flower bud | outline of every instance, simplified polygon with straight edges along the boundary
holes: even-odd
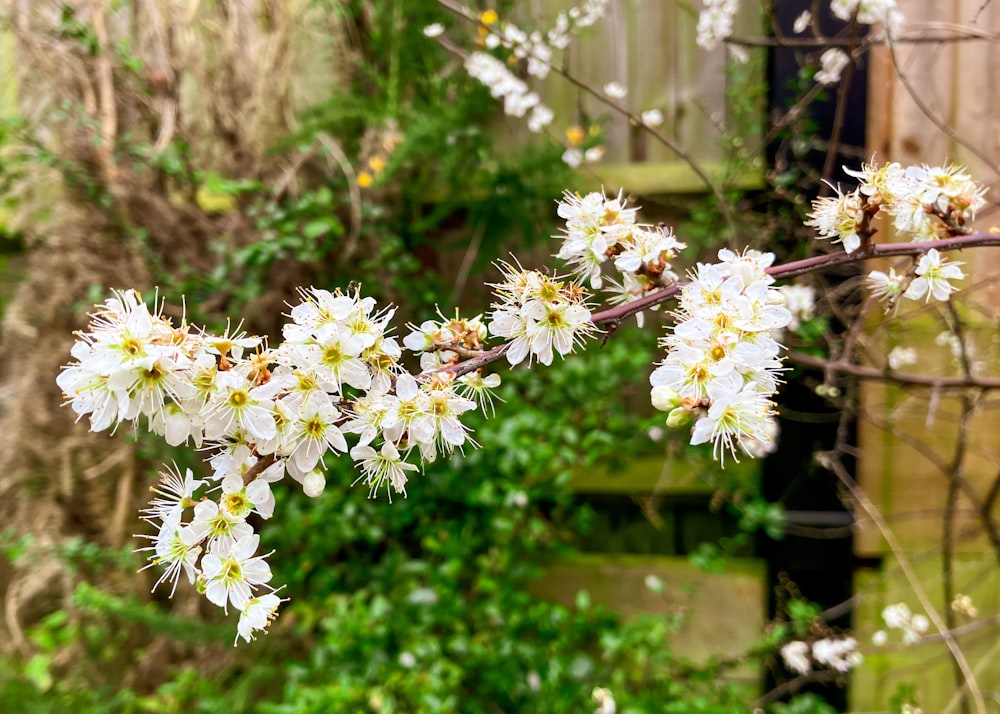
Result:
[[[686,424],[691,421],[691,411],[682,406],[681,407],[677,407],[669,412],[666,422],[667,426],[671,428],[677,428]]]
[[[320,495],[325,490],[325,477],[323,473],[317,470],[313,470],[306,475],[302,481],[304,493],[308,496],[314,498]]]
[[[661,411],[670,411],[680,406],[681,400],[677,392],[668,386],[659,385],[652,388],[651,393],[651,401],[654,408]]]

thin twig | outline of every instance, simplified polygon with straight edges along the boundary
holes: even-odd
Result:
[[[248,485],[264,471],[276,462],[278,458],[273,454],[268,454],[259,458],[243,475],[243,479],[244,485]]]
[[[840,462],[839,456],[835,451],[816,455],[821,463],[835,474],[848,491],[855,504],[862,509],[876,526],[895,558],[921,606],[942,637],[962,675],[975,703],[977,714],[987,714],[986,705],[974,673],[951,631],[932,602],[894,533],[878,510]]]
[[[936,115],[923,98],[899,64],[893,41],[891,39],[888,44],[890,57],[897,77],[907,91],[914,103],[929,120],[951,139],[962,146],[982,161],[995,174],[1000,175],[1000,167],[986,154],[973,144],[962,137],[943,120]]]
[[[987,378],[958,376],[954,377],[939,377],[919,375],[860,365],[844,360],[830,360],[794,351],[786,354],[789,361],[802,366],[824,370],[828,372],[845,374],[862,379],[893,382],[901,385],[930,388],[936,390],[965,390],[970,389],[991,390],[1000,389],[1000,378]]]
[[[923,254],[932,249],[944,252],[976,247],[1000,246],[1000,234],[976,232],[971,234],[932,241],[875,245],[867,250],[859,250],[852,253],[839,252],[819,255],[768,268],[766,272],[776,279],[784,279],[843,264],[862,262],[871,259]],[[666,288],[652,292],[634,301],[592,314],[591,322],[598,326],[617,324],[626,318],[672,299],[684,287],[684,283],[677,283]],[[510,343],[504,343],[473,359],[445,367],[438,371],[453,373],[457,377],[485,366],[500,359],[506,352]],[[914,377],[899,381],[921,384],[937,384],[948,387],[967,386],[980,386],[984,388],[1000,388],[1000,380],[977,379],[973,385],[958,381],[958,378],[938,378],[934,381]],[[866,374],[870,369],[844,363],[834,364],[843,371],[860,376],[875,376]],[[809,364],[810,357],[793,353],[801,364]],[[879,377],[884,378],[885,372],[878,372]]]

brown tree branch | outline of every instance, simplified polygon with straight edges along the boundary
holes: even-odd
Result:
[[[945,252],[977,247],[1000,246],[1000,233],[976,232],[966,235],[932,241],[872,245],[870,249],[850,253],[842,252],[828,253],[770,267],[766,272],[776,279],[786,279],[835,266],[880,258],[921,255],[932,249]],[[686,283],[676,283],[668,287],[652,292],[637,300],[594,313],[591,319],[596,326],[615,326],[626,318],[672,299]],[[479,369],[500,359],[509,348],[509,342],[494,348],[477,357],[443,368],[438,371],[453,373],[456,377]],[[959,378],[914,378],[897,381],[951,388],[973,386],[993,389],[1000,387],[1000,380],[978,379],[972,385]],[[840,371],[863,377],[885,379],[886,373],[854,365],[845,363],[836,365]],[[796,362],[816,367],[815,358],[793,353]]]

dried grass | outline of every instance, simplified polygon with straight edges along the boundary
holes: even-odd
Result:
[[[142,464],[125,438],[90,434],[61,403],[54,377],[68,358],[72,330],[82,327],[79,309],[92,285],[151,288],[150,259],[169,271],[175,265],[208,271],[214,263],[209,241],[223,235],[236,246],[256,239],[253,224],[238,210],[213,215],[198,206],[193,185],[122,152],[125,143],[144,144],[154,157],[175,146],[188,146],[187,168],[238,178],[286,182],[304,163],[300,157],[272,158],[268,150],[292,128],[296,100],[317,95],[317,88],[334,81],[334,71],[317,60],[319,52],[297,57],[292,48],[310,42],[308,27],[336,28],[335,19],[311,16],[310,4],[251,0],[138,0],[115,4],[99,0],[7,0],[5,20],[16,41],[15,66],[21,115],[30,123],[34,140],[18,149],[28,173],[15,190],[20,208],[13,227],[22,230],[30,247],[29,270],[0,326],[0,358],[5,366],[0,383],[0,443],[7,458],[0,475],[4,528],[35,535],[38,546],[25,567],[0,567],[6,614],[0,627],[0,654],[28,647],[23,631],[41,616],[66,604],[73,579],[46,546],[76,535],[111,546],[121,546],[139,526],[134,515],[144,499],[152,465]],[[156,670],[177,651],[162,644],[132,674]],[[117,585],[121,591],[137,592],[148,579],[146,573]],[[141,60],[142,71],[130,72],[123,68],[129,56]],[[75,26],[68,26],[60,8],[72,6]],[[181,596],[178,607],[192,611],[197,601]],[[94,191],[107,195],[107,206],[94,201]],[[134,238],[138,230],[147,236],[141,243]],[[308,75],[297,71],[308,62]]]

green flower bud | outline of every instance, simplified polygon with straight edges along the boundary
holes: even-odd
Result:
[[[668,415],[666,422],[667,426],[671,428],[677,428],[691,422],[691,411],[682,406],[672,409]]]

